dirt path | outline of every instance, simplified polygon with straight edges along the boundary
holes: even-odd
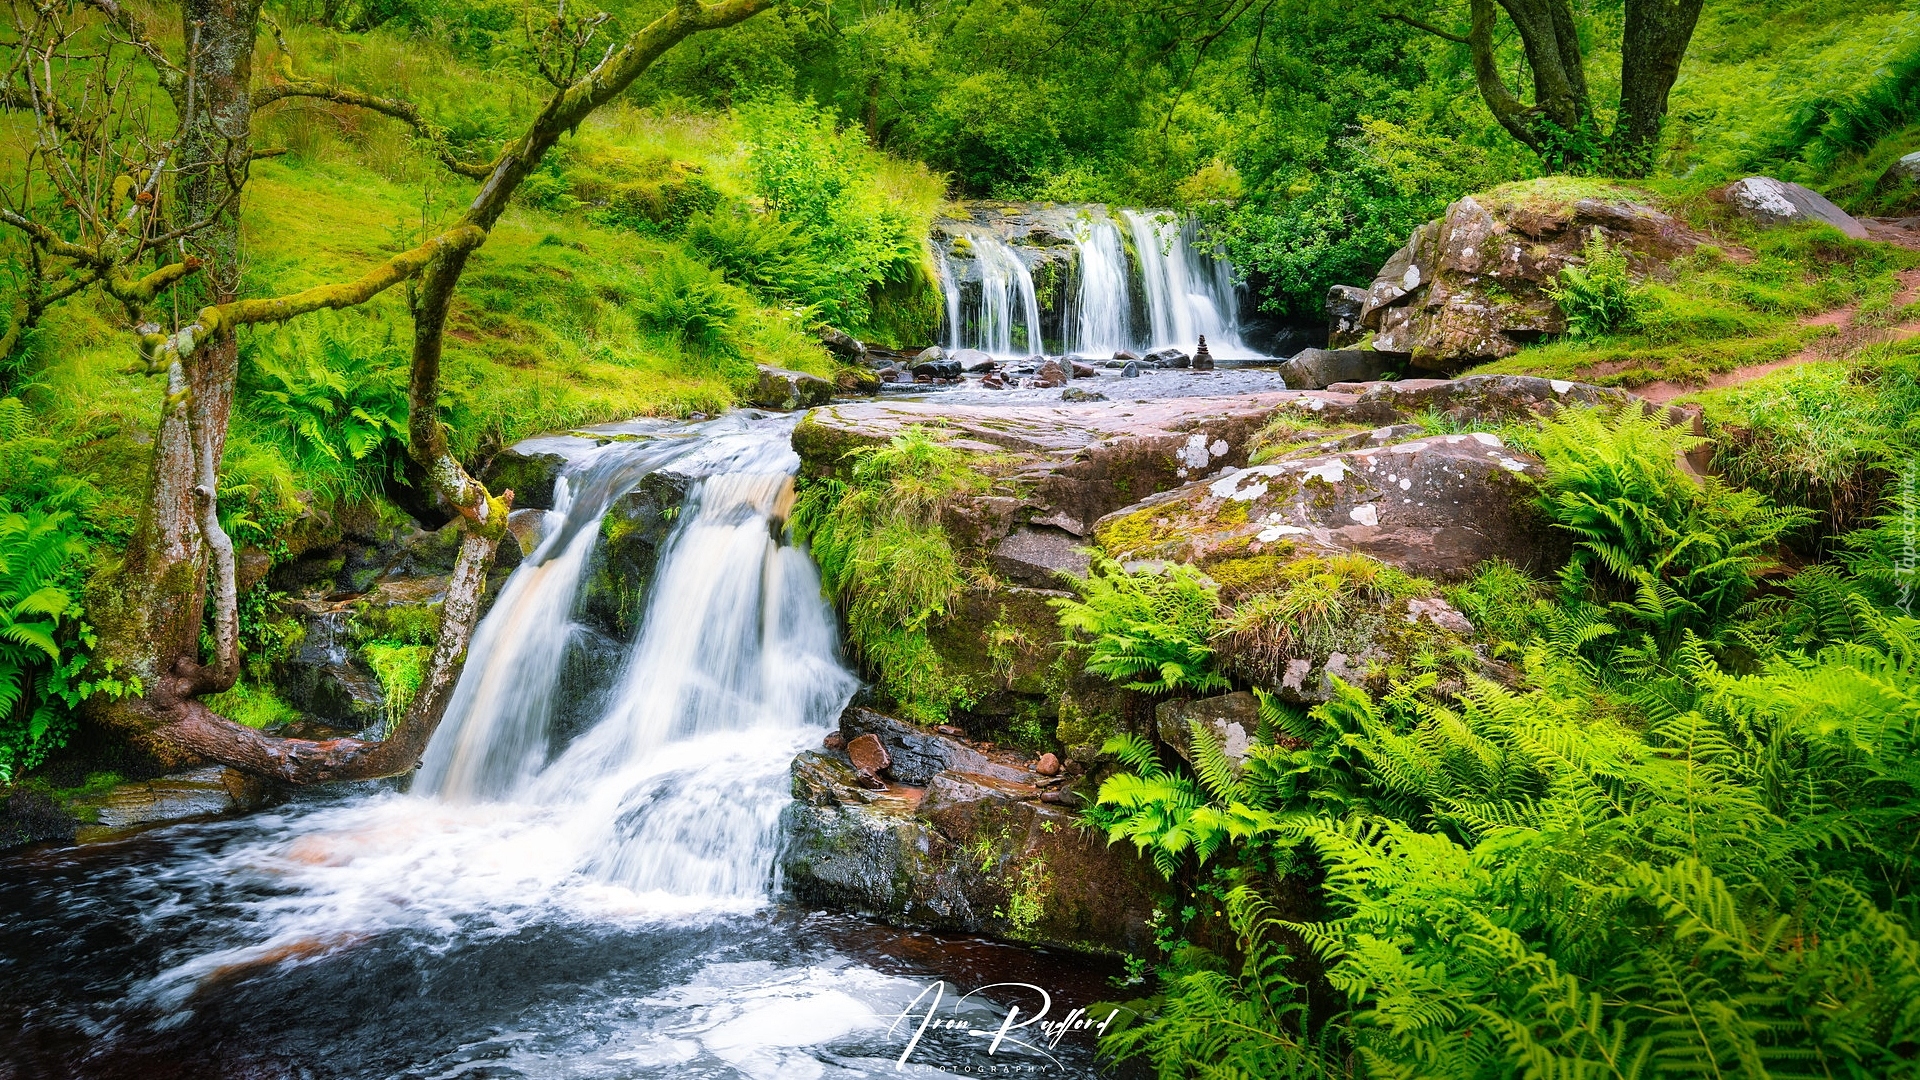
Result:
[[[1920,319],[1911,319],[1889,324],[1872,319],[1860,320],[1857,302],[1800,320],[1806,328],[1833,327],[1836,332],[1822,335],[1795,354],[1769,362],[1743,366],[1714,376],[1702,384],[1686,384],[1660,380],[1634,388],[1633,392],[1653,402],[1666,403],[1687,395],[1747,383],[1788,367],[1819,360],[1842,357],[1870,344],[1904,340],[1920,334]],[[1868,222],[1872,238],[1920,251],[1920,219],[1910,218],[1897,221],[1873,219]],[[1901,271],[1896,276],[1898,288],[1887,314],[1897,312],[1920,299],[1920,269]]]

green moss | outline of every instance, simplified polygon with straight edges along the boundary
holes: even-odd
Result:
[[[376,641],[362,645],[360,652],[379,681],[385,698],[385,713],[389,732],[402,719],[421,685],[432,650],[432,646],[386,641]]]
[[[215,712],[235,722],[251,728],[262,729],[293,722],[302,718],[298,711],[278,697],[270,685],[262,684],[249,684],[242,681],[226,691],[203,699],[203,703]]]
[[[1247,523],[1249,513],[1249,500],[1228,499],[1221,502],[1215,509],[1213,520],[1219,524],[1229,526]]]

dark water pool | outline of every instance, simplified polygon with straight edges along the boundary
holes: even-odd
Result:
[[[1041,1025],[1117,993],[1112,962],[897,930],[861,920],[770,905],[707,909],[590,886],[539,866],[540,833],[501,810],[456,811],[390,792],[323,795],[250,818],[176,826],[90,847],[29,851],[0,858],[0,1078],[567,1078],[1092,1077],[1100,1073],[1089,1031],[1044,1032]],[[1011,1007],[1018,1026],[1046,1006],[1041,1024],[1013,1027],[993,1046]]]

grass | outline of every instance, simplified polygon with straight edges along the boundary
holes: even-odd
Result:
[[[1709,243],[1669,264],[1669,272],[1637,286],[1633,316],[1615,333],[1577,339],[1563,338],[1527,347],[1510,357],[1476,368],[1475,373],[1531,374],[1630,388],[1658,380],[1700,385],[1718,374],[1792,357],[1835,329],[1808,324],[1809,317],[1852,303],[1886,308],[1897,292],[1896,272],[1920,265],[1920,254],[1876,242],[1853,241],[1822,225],[1758,229],[1695,205],[1679,207],[1682,213],[1739,245],[1732,249]]]
[[[208,708],[225,717],[250,728],[263,729],[298,721],[302,715],[290,705],[278,697],[270,685],[262,684],[250,684],[242,682],[219,694],[206,697],[204,701]]]

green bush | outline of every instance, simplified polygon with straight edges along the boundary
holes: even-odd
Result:
[[[1081,599],[1062,598],[1049,601],[1059,613],[1060,625],[1071,640],[1083,640],[1090,646],[1084,668],[1139,692],[1163,693],[1181,690],[1205,691],[1226,688],[1228,680],[1211,669],[1219,599],[1217,589],[1190,566],[1175,563],[1158,572],[1128,573],[1115,559],[1095,553],[1087,576],[1073,583]]]
[[[1625,254],[1607,243],[1597,226],[1584,244],[1584,266],[1569,265],[1560,272],[1558,283],[1546,290],[1566,315],[1568,335],[1576,339],[1601,336],[1631,326],[1635,321],[1637,294]]]
[[[1712,633],[1745,601],[1757,572],[1786,534],[1811,520],[1804,509],[1775,507],[1759,494],[1727,486],[1711,477],[1699,482],[1680,471],[1677,459],[1702,441],[1684,429],[1670,426],[1663,416],[1631,405],[1617,410],[1568,410],[1544,423],[1529,445],[1547,468],[1538,503],[1551,521],[1576,539],[1570,582],[1596,584],[1615,616],[1649,633],[1662,650],[1673,648],[1685,632]]]
[[[693,260],[673,253],[650,265],[633,306],[636,314],[645,326],[668,335],[684,345],[710,352],[728,351],[733,343],[733,322],[740,315],[741,306],[716,272]]]
[[[912,719],[943,720],[953,708],[970,706],[978,691],[950,672],[928,639],[928,625],[946,616],[968,583],[940,519],[940,510],[958,495],[982,489],[986,483],[963,452],[942,444],[928,430],[910,429],[881,446],[860,447],[848,453],[848,479],[811,480],[802,485],[791,521],[796,539],[811,550],[826,588],[846,614],[846,636],[862,659],[875,671],[879,685]]]
[[[277,428],[300,460],[323,460],[352,473],[352,463],[384,464],[399,457],[407,435],[408,402],[404,378],[408,360],[390,330],[356,329],[345,316],[303,322],[265,337],[251,353],[242,385],[244,408],[271,428]]]

